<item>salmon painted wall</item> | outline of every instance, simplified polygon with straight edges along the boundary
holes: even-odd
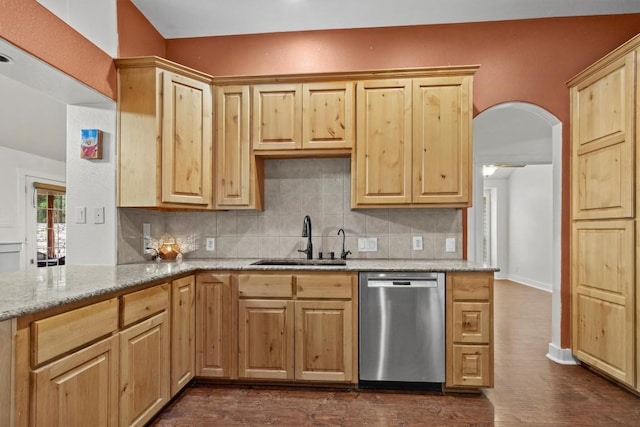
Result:
[[[0,37],[83,83],[115,100],[116,92],[116,73],[112,58],[48,10],[34,0],[0,0]]]
[[[166,45],[165,40],[137,8],[131,2],[131,0],[118,0],[117,5],[118,32],[119,42],[118,51],[119,57],[147,56],[151,55],[163,57],[166,57]]]
[[[535,104],[554,114],[563,124],[563,163],[562,250],[561,297],[562,301],[561,346],[570,347],[570,267],[569,137],[569,97],[566,81],[593,62],[640,32],[640,14],[625,15],[559,18],[460,24],[300,32],[167,40],[167,58],[213,75],[270,74],[363,70],[370,69],[477,64],[481,65],[474,81],[474,115],[494,105],[510,101],[520,101]]]

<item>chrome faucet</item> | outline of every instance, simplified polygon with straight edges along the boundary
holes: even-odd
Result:
[[[307,258],[308,259],[312,259],[313,254],[312,235],[312,229],[310,216],[306,215],[304,218],[303,223],[302,237],[307,237],[307,245],[306,250],[298,250],[298,252],[305,253]]]
[[[340,258],[343,260],[346,260],[347,256],[347,255],[351,254],[351,251],[345,251],[345,234],[344,229],[340,228],[337,233],[339,236],[342,232],[343,239],[342,240],[342,249]]]

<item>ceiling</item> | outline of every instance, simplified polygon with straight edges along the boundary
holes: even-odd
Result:
[[[564,16],[633,13],[640,13],[640,0],[392,0],[232,0],[228,1],[196,0],[131,0],[165,38],[176,38],[289,31],[469,22]],[[0,115],[3,128],[0,134],[0,145],[64,162],[66,155],[66,104],[88,104],[110,102],[106,98],[10,44],[0,38],[0,51],[16,60],[9,64],[0,64],[0,92],[5,103],[0,102]]]
[[[569,16],[618,14],[640,12],[640,0],[392,0],[230,0],[224,1],[194,0],[131,0],[134,4],[166,39],[177,38],[313,30],[377,27],[473,22]]]

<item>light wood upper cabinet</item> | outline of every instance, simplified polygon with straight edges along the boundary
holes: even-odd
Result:
[[[216,89],[216,159],[217,165],[215,173],[216,177],[216,208],[235,209],[262,209],[263,192],[262,187],[262,162],[251,155],[250,126],[250,86],[221,86]]]
[[[471,77],[449,77],[437,78],[416,79],[413,82],[413,134],[412,138],[413,158],[412,173],[413,195],[412,202],[417,203],[450,204],[465,204],[470,201],[471,181],[471,161],[472,143],[471,126],[472,114],[471,91]]]
[[[213,154],[211,77],[160,58],[151,57],[117,59],[118,81],[118,207],[179,208],[205,209],[213,207],[212,190],[213,181],[212,168]]]
[[[355,137],[354,114],[354,95],[353,82],[317,82],[302,85],[303,99],[303,130],[302,147],[306,149],[351,148]]]
[[[571,89],[572,125],[572,171],[573,216],[574,220],[606,218],[631,218],[634,214],[634,152],[635,148],[634,129],[635,115],[633,90],[635,78],[635,52],[630,52],[598,70],[575,84]]]
[[[302,100],[301,85],[297,84],[267,84],[253,86],[252,106],[253,150],[276,150],[300,148],[302,139]]]
[[[352,82],[329,82],[289,83],[256,85],[252,87],[252,108],[253,150],[279,150],[347,149],[351,148],[354,140],[354,94]]]
[[[355,159],[356,176],[352,183],[352,199],[355,195],[356,205],[379,204],[406,204],[411,202],[411,162],[412,150],[411,145],[412,129],[411,104],[412,100],[411,79],[377,80],[357,83],[357,135]]]
[[[443,75],[408,79],[386,79],[357,82],[357,131],[355,153],[352,162],[352,207],[426,206],[455,207],[469,207],[471,203],[472,113],[472,83],[475,66]]]
[[[195,377],[196,339],[195,333],[196,319],[195,311],[196,287],[195,276],[188,276],[172,281],[171,316],[171,396],[175,395]]]

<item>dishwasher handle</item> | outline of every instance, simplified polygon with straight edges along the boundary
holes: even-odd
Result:
[[[367,282],[367,287],[372,288],[394,288],[398,289],[405,288],[438,288],[438,281],[429,279],[401,279],[397,280],[391,279],[382,280],[374,279],[369,279]]]

